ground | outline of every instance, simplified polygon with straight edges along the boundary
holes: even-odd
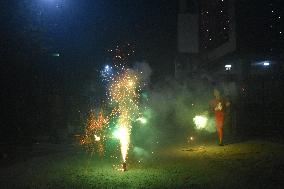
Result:
[[[178,145],[165,148],[155,151],[147,162],[139,162],[129,158],[128,171],[122,172],[113,169],[113,162],[109,159],[102,159],[91,157],[85,153],[75,148],[70,148],[67,150],[60,150],[48,155],[44,154],[18,162],[14,162],[10,165],[2,166],[0,173],[0,182],[1,188],[283,188],[284,180],[284,145],[279,143],[256,140],[237,142],[220,147],[213,143]]]

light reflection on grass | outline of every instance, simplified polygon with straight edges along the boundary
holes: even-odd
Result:
[[[181,147],[171,147],[158,151],[149,162],[139,163],[133,159],[129,159],[129,169],[126,173],[117,171],[112,168],[113,161],[110,159],[101,160],[103,159],[90,158],[87,154],[81,153],[60,153],[48,156],[35,158],[23,163],[18,164],[0,171],[1,175],[0,181],[2,186],[7,186],[7,188],[20,188],[24,187],[31,188],[189,188],[198,188],[202,187],[209,188],[223,187],[230,188],[249,188],[270,187],[272,178],[277,187],[281,182],[284,175],[284,171],[277,168],[284,165],[283,159],[284,155],[283,149],[283,145],[257,141],[233,144],[221,147],[211,144],[192,147],[187,146]]]

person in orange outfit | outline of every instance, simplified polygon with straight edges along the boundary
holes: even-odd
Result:
[[[214,94],[215,98],[211,103],[211,108],[212,106],[214,113],[215,111],[215,120],[217,132],[218,133],[219,143],[220,146],[223,146],[223,131],[225,116],[225,110],[226,106],[229,106],[229,103],[227,103],[222,99],[221,98],[220,93],[221,92],[216,89],[214,89]]]

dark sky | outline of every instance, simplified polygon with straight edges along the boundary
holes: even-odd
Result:
[[[139,0],[134,1],[128,0],[121,1],[89,0],[37,0],[28,2],[30,14],[28,14],[34,25],[42,27],[45,31],[46,38],[52,41],[51,45],[54,50],[62,53],[62,56],[66,56],[74,60],[89,61],[100,61],[104,58],[104,51],[108,48],[112,48],[117,44],[121,44],[129,42],[136,46],[138,55],[143,59],[151,60],[155,61],[156,57],[161,57],[161,54],[166,54],[175,49],[175,45],[177,4],[175,1],[161,1]],[[27,9],[18,2],[17,9],[21,10]]]
[[[106,0],[10,0],[8,1],[0,1],[0,21],[2,27],[0,31],[0,55],[2,63],[0,67],[1,71],[2,85],[6,90],[2,97],[14,95],[18,99],[17,94],[36,95],[53,93],[53,91],[61,91],[71,94],[85,89],[90,81],[99,82],[99,69],[103,68],[108,58],[107,49],[113,48],[117,45],[122,45],[126,43],[132,43],[136,48],[135,61],[147,61],[153,70],[156,77],[173,73],[174,59],[176,55],[176,43],[178,2],[174,1],[126,0],[120,1]],[[53,57],[52,53],[60,53],[60,57]]]
[[[58,52],[63,62],[80,67],[103,64],[107,57],[106,50],[112,48],[118,44],[131,43],[136,47],[136,52],[137,60],[145,60],[149,62],[153,68],[158,72],[161,67],[170,71],[176,54],[176,44],[178,1],[160,0],[155,1],[145,0],[122,0],[120,1],[108,0],[22,0],[11,0],[7,1],[1,1],[1,16],[2,28],[1,32],[2,40],[9,38],[14,42],[7,41],[8,47],[19,41],[17,38],[19,33],[24,36],[33,35],[30,31],[36,28],[40,30],[39,38],[50,54]],[[248,3],[244,0],[239,0],[237,8],[237,20],[240,24],[237,29],[239,33],[239,41],[243,42],[244,46],[252,46],[251,49],[259,48],[273,50],[273,46],[279,46],[284,43],[279,43],[283,38],[282,21],[283,9],[280,1],[273,0],[274,4],[269,1],[252,1],[255,3]],[[4,50],[8,49],[4,46]]]
[[[78,64],[80,61],[81,67],[84,63],[91,64],[102,64],[106,58],[105,50],[112,48],[118,44],[131,43],[136,47],[136,55],[138,60],[145,60],[154,66],[166,62],[170,65],[175,55],[176,47],[176,29],[177,9],[178,3],[175,1],[158,0],[160,1],[140,0],[125,0],[121,1],[107,0],[25,0],[20,1],[13,0],[0,3],[5,6],[1,10],[1,15],[3,24],[6,28],[0,32],[11,38],[15,38],[9,34],[14,31],[30,33],[30,28],[38,28],[40,31],[40,39],[49,50],[49,53],[59,52],[61,57],[70,64]]]
[[[236,8],[237,12],[237,28],[239,47],[243,49],[243,51],[255,52],[259,52],[263,54],[272,53],[278,55],[283,54],[284,37],[283,33],[284,29],[283,21],[284,15],[284,2],[281,0],[252,0],[248,1],[244,0],[239,0]]]

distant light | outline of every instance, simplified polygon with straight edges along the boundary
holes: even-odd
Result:
[[[273,63],[273,62],[269,60],[264,60],[266,61],[259,61],[251,64],[254,66],[268,67],[272,65]]]
[[[264,63],[263,61],[263,66],[270,66],[270,62],[266,61]]]
[[[55,57],[59,57],[61,55],[58,53],[53,53],[52,56]]]
[[[228,71],[231,70],[232,66],[233,65],[227,64],[229,65],[225,65],[225,69]]]

